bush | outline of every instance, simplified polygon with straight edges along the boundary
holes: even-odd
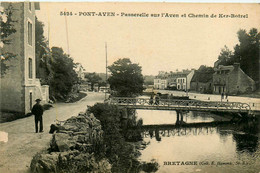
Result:
[[[131,141],[141,140],[141,136],[139,132],[135,130],[129,130],[129,127],[137,126],[137,124],[141,125],[141,121],[138,123],[136,122],[135,117],[130,117],[132,118],[127,120],[127,127],[125,130],[122,116],[123,110],[118,108],[117,106],[111,105],[104,103],[98,103],[88,109],[89,112],[94,114],[96,118],[100,120],[102,128],[104,132],[104,143],[106,147],[105,151],[105,155],[109,160],[112,165],[112,172],[135,172],[140,164],[137,159],[137,155],[139,155],[139,152],[135,150],[135,147],[127,142],[127,140],[133,140]],[[128,111],[129,113],[133,111]]]

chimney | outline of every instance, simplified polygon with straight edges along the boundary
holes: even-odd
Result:
[[[235,63],[233,64],[234,68],[235,70],[236,68],[236,70],[240,68],[240,63]]]

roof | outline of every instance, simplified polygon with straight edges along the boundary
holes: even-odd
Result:
[[[195,74],[194,73],[192,80],[191,78],[191,82],[200,82],[204,83],[208,82],[213,79],[213,73],[209,73],[201,72],[196,71]]]
[[[234,66],[232,65],[227,66],[219,65],[220,66],[216,69],[219,70],[228,70],[232,71],[234,68]]]

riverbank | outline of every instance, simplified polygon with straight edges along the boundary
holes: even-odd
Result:
[[[56,122],[56,118],[60,121],[64,121],[73,116],[77,116],[79,112],[86,111],[87,105],[91,106],[96,103],[104,101],[104,93],[95,93],[89,92],[88,96],[75,103],[54,103],[53,108],[44,112],[43,119],[43,125],[44,133],[35,133],[34,116],[24,118],[13,121],[0,124],[0,172],[10,172],[15,173],[28,172],[30,167],[31,160],[36,153],[47,149],[50,145],[50,141],[52,138],[52,134],[49,134],[50,125]]]
[[[141,125],[140,121],[137,121],[134,116],[129,114],[131,117],[124,118],[123,114],[125,113],[116,106],[99,103],[101,104],[96,104],[85,112],[70,118],[61,126],[57,126],[57,131],[53,134],[49,149],[34,156],[30,166],[32,172],[83,172],[81,171],[88,172],[138,172],[143,171],[147,172],[156,171],[158,168],[158,164],[153,161],[144,164],[137,159],[140,155],[139,149],[142,149],[147,145],[141,141],[141,131],[138,130]],[[134,131],[128,129],[135,126],[136,127]]]

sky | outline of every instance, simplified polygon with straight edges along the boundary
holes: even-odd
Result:
[[[213,66],[221,50],[226,45],[231,51],[238,42],[237,33],[238,29],[245,29],[248,31],[254,27],[260,30],[260,4],[209,4],[153,3],[115,3],[117,2],[103,3],[94,2],[84,3],[80,2],[74,3],[65,2],[59,3],[41,2],[40,6],[40,10],[36,12],[37,18],[45,24],[45,35],[49,40],[51,46],[62,47],[64,51],[72,56],[74,61],[81,63],[87,72],[105,72],[106,62],[105,60],[106,56],[105,43],[107,43],[107,53],[108,65],[110,65],[119,58],[130,58],[132,62],[137,63],[142,67],[143,75],[156,75],[160,71],[171,71],[194,68],[197,69],[201,65]],[[94,12],[99,15],[99,12],[114,12],[117,16],[84,16],[83,12]],[[248,18],[219,18],[219,14],[224,14],[229,15],[234,14],[247,15]],[[122,13],[130,14],[141,13],[149,14],[149,17],[131,17],[121,16]],[[180,17],[162,17],[162,13],[176,14]],[[59,15],[63,11],[72,12],[72,16]],[[151,17],[151,14],[160,14],[160,17]],[[189,17],[189,15],[199,15],[202,17]],[[210,18],[211,14],[215,14],[217,18]],[[186,17],[180,16],[186,13]],[[204,17],[209,14],[208,18]]]

